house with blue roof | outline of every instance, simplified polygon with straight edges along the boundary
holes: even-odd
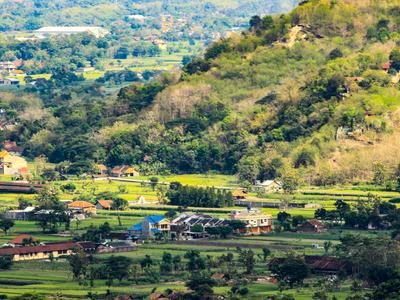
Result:
[[[141,223],[136,224],[128,229],[129,236],[134,236],[144,238],[152,238],[158,235],[168,236],[169,238],[170,232],[170,221],[162,215],[158,215],[152,216],[145,217]]]

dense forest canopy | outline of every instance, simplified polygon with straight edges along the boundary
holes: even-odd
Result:
[[[3,118],[14,125],[2,132],[2,140],[10,139],[25,147],[25,155],[33,158],[44,154],[52,162],[68,167],[70,172],[82,172],[91,168],[93,162],[103,162],[110,166],[125,164],[137,164],[142,172],[150,174],[218,171],[226,173],[238,173],[241,181],[250,182],[295,174],[319,184],[326,184],[370,178],[377,167],[382,167],[388,179],[394,178],[395,169],[400,160],[396,148],[400,139],[398,129],[400,97],[398,78],[399,65],[400,1],[315,1],[304,1],[289,14],[251,18],[248,31],[216,42],[207,49],[203,57],[193,59],[186,64],[182,71],[169,72],[147,83],[135,83],[113,93],[104,90],[100,82],[80,81],[64,69],[54,70],[52,79],[14,94],[2,93]]]

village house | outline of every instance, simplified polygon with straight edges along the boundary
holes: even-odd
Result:
[[[96,214],[97,210],[95,205],[86,201],[73,201],[67,205],[68,209],[76,213],[82,213],[92,215]]]
[[[35,238],[27,234],[21,234],[19,235],[8,243],[9,244],[16,246],[25,246],[38,243],[38,240]]]
[[[20,80],[19,80],[15,78],[0,78],[0,85],[5,86],[14,86],[19,87],[20,84]]]
[[[140,176],[139,172],[135,170],[136,169],[132,166],[128,166],[124,165],[126,166],[118,166],[113,168],[111,172],[111,176],[116,177],[136,177]]]
[[[106,166],[103,164],[96,164],[95,166],[96,174],[99,175],[106,176],[108,174],[108,170],[107,166]]]
[[[265,193],[277,193],[282,191],[282,182],[281,182],[277,180],[266,180],[262,182],[258,182],[256,185],[257,188],[259,188],[263,189]]]
[[[0,62],[0,73],[7,72],[7,73],[11,73],[11,72],[16,70],[16,67],[14,63],[10,61],[6,61],[4,62]]]
[[[5,193],[16,193],[20,194],[21,193],[32,194],[37,192],[43,189],[44,185],[40,184],[36,184],[21,182],[0,182],[0,192]]]
[[[308,265],[312,273],[325,274],[337,274],[341,272],[349,272],[351,268],[351,263],[345,260],[339,258],[328,256],[305,255],[304,258],[305,263]],[[288,258],[278,257],[280,258],[273,258],[269,263],[270,267],[274,265],[280,265],[284,263]]]
[[[96,209],[101,210],[110,210],[113,202],[112,200],[98,200],[96,203]]]
[[[27,161],[23,158],[19,156],[10,154],[8,151],[4,150],[0,152],[0,174],[5,175],[24,175],[29,174],[29,171]]]
[[[36,207],[29,206],[24,209],[18,210],[11,210],[7,211],[4,213],[4,217],[7,219],[14,220],[25,221],[32,220],[33,215],[35,208]]]
[[[319,233],[327,231],[323,223],[318,220],[314,219],[307,221],[301,225],[297,228],[297,232],[312,233]]]
[[[240,189],[238,189],[234,191],[233,190],[232,195],[235,200],[246,200],[247,194],[248,193],[246,193],[242,190]]]
[[[36,260],[44,259],[48,259],[52,256],[53,258],[57,258],[61,256],[71,255],[73,253],[73,249],[79,247],[78,243],[72,242],[63,242],[61,243],[57,243],[44,245],[34,246],[29,246],[10,248],[4,248],[0,249],[0,257],[9,256],[13,257],[13,261]]]
[[[160,216],[151,216],[145,217],[143,221],[127,229],[130,236],[133,236],[145,238],[152,238],[159,234],[165,236],[170,236],[170,227],[171,223],[168,219],[163,216],[159,215]]]
[[[252,208],[241,210],[236,210],[231,212],[230,217],[231,220],[238,220],[243,222],[247,225],[245,228],[240,230],[241,233],[246,234],[254,234],[267,233],[272,231],[272,215],[262,213],[260,210]]]
[[[204,238],[209,237],[209,234],[205,230],[206,228],[210,227],[225,226],[227,222],[226,220],[211,217],[206,215],[193,213],[194,212],[185,212],[174,218],[171,222],[171,239],[184,240],[188,240]],[[201,231],[196,230],[196,228],[202,228],[203,230]]]
[[[95,71],[95,68],[93,67],[79,67],[81,68],[77,68],[76,71],[76,72],[81,73],[87,72],[91,72]]]

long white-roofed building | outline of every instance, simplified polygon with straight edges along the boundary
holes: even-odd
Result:
[[[92,34],[93,35],[97,38],[103,37],[109,34],[109,31],[101,27],[94,27],[89,26],[75,27],[62,26],[59,26],[55,27],[43,27],[35,31],[35,35],[39,37],[44,37],[54,35],[66,35],[84,33]]]

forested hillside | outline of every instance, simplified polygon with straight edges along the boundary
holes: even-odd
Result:
[[[56,79],[65,76],[60,74],[41,86],[20,93],[17,97],[11,94],[2,94],[7,122],[15,124],[2,133],[2,138],[14,140],[26,147],[25,154],[33,158],[42,155],[75,172],[86,171],[94,161],[103,162],[111,166],[132,163],[137,164],[143,173],[190,172],[214,171],[237,174],[242,180],[250,182],[284,176],[296,176],[317,184],[329,184],[357,180],[371,180],[377,174],[387,179],[397,178],[396,168],[400,161],[398,149],[400,141],[399,119],[400,97],[398,72],[400,68],[400,1],[337,0],[305,1],[290,14],[271,17],[253,17],[250,22],[251,28],[246,33],[222,40],[209,47],[203,58],[197,58],[188,63],[181,72],[170,72],[149,83],[129,85],[113,95],[105,93],[100,84],[67,85]]]

